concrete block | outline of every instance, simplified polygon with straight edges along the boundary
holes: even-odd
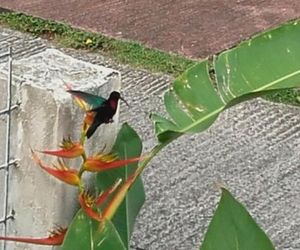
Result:
[[[112,90],[120,90],[120,75],[117,71],[75,59],[55,49],[48,49],[43,52],[30,57],[13,62],[13,81],[18,98],[21,103],[20,107],[13,117],[12,139],[13,137],[12,148],[13,156],[20,160],[20,168],[11,168],[9,187],[9,208],[15,210],[15,220],[8,223],[8,235],[17,235],[40,236],[47,235],[48,231],[57,225],[67,226],[77,209],[77,189],[62,183],[47,174],[36,166],[31,157],[30,148],[37,149],[56,149],[63,137],[71,136],[72,139],[79,139],[84,112],[80,110],[72,101],[70,94],[66,93],[63,87],[64,83],[71,83],[73,88],[87,91],[107,97]],[[117,130],[118,113],[115,115],[113,124],[103,125],[97,130],[95,135],[87,142],[90,153],[100,151],[105,145],[108,149],[114,140]],[[52,247],[45,247],[20,244],[8,243],[8,249],[28,249],[32,250],[43,249],[48,249]],[[0,64],[0,73],[5,75],[7,71],[7,65]],[[50,163],[54,161],[54,157],[45,157],[41,155],[42,159]],[[79,161],[73,160],[69,164],[75,168]],[[4,155],[2,146],[0,155]],[[3,85],[0,77],[1,87]],[[2,124],[0,130],[2,131]]]

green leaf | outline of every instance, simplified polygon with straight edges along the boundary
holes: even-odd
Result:
[[[241,204],[226,190],[222,188],[222,196],[217,209],[209,226],[200,250],[255,250],[275,250],[275,249],[271,242],[263,231],[256,223],[247,211],[242,204]]]
[[[126,249],[120,237],[113,224],[109,220],[105,224],[105,228],[102,230],[99,229],[99,222],[95,221],[90,218],[81,210],[76,214],[66,234],[65,239],[61,248],[63,250],[122,250]]]
[[[170,118],[165,118],[158,115],[151,115],[155,125],[156,134],[160,142],[169,142],[184,133],[194,133],[203,131],[210,126],[216,119],[220,112],[229,107],[250,98],[275,90],[300,87],[300,23],[293,21],[275,29],[263,33],[247,41],[240,43],[237,47],[228,50],[214,57],[212,65],[207,59],[190,68],[175,80],[171,88],[165,95],[165,105]]]
[[[117,211],[112,221],[115,227],[119,233],[125,246],[129,249],[129,243],[131,235],[133,231],[134,225],[135,220],[145,200],[145,194],[142,179],[138,178],[127,194],[125,199],[120,206]],[[127,124],[123,124],[122,128],[120,130],[113,148],[113,152],[117,153],[120,159],[126,159],[140,156],[142,149],[142,144],[141,140],[135,131]],[[117,179],[122,178],[123,181],[127,179],[134,172],[137,167],[137,163],[133,163],[124,167],[99,173],[96,178],[96,184],[99,190],[99,191],[104,190],[114,184]]]

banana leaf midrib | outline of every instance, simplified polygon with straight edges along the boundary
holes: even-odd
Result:
[[[221,112],[226,106],[225,104],[223,107],[216,109],[211,112],[205,116],[199,119],[187,126],[182,129],[178,130],[178,132],[183,133],[188,131],[194,127],[200,124],[204,121],[214,116]],[[278,83],[294,76],[298,74],[300,74],[300,69],[296,71],[294,71],[294,72],[282,77],[275,80],[267,84],[265,84],[259,88],[255,89],[251,92],[246,93],[248,94],[257,92],[261,92],[270,88]],[[240,97],[244,95],[239,95],[241,96],[235,96],[237,97],[233,99],[235,99]]]

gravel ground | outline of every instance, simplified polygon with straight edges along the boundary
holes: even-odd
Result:
[[[278,249],[287,250],[300,250],[300,177],[299,169],[300,147],[300,108],[278,104],[273,104],[260,99],[256,99],[233,108],[223,113],[212,127],[202,134],[183,136],[163,150],[152,162],[143,175],[147,196],[147,200],[136,223],[135,232],[132,239],[132,249],[158,250],[197,250],[202,239],[210,219],[219,199],[220,194],[215,187],[216,182],[223,182],[235,196],[245,204],[249,211],[271,238]],[[132,108],[122,107],[120,119],[126,121],[136,129],[144,141],[145,150],[151,148],[156,142],[153,132],[152,125],[148,117],[150,111],[156,111],[163,112],[162,99],[162,93],[171,84],[172,78],[161,74],[155,74],[118,64],[110,59],[97,54],[65,49],[61,49],[66,53],[73,56],[93,63],[112,67],[121,71],[123,80],[123,94]],[[6,42],[12,43],[16,57],[22,57],[39,52],[52,45],[45,41],[17,32],[5,29],[0,29],[0,48]]]

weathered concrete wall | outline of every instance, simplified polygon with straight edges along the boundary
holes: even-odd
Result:
[[[67,226],[77,208],[77,189],[61,183],[41,170],[33,161],[31,157],[30,148],[37,149],[56,149],[63,137],[69,137],[78,140],[80,135],[83,113],[73,102],[71,96],[64,89],[64,83],[72,83],[73,89],[80,89],[107,96],[112,89],[120,90],[120,76],[118,72],[110,69],[77,60],[56,50],[50,49],[25,59],[14,61],[13,66],[13,82],[18,88],[18,97],[21,104],[19,110],[13,118],[13,129],[12,134],[13,140],[12,151],[20,161],[20,168],[11,168],[9,195],[9,206],[16,211],[15,220],[9,222],[8,235],[17,235],[40,236],[48,234],[48,230],[53,228],[55,224]],[[115,123],[103,126],[97,130],[96,135],[87,143],[90,150],[98,151],[105,146],[109,147],[115,137],[118,115],[114,119]],[[32,250],[43,249],[50,249],[50,247],[45,247],[20,244],[8,243],[9,249],[28,249]],[[40,156],[50,164],[55,158]],[[3,64],[0,67],[0,71],[5,73],[7,66]],[[79,163],[73,160],[69,163],[74,167]],[[2,144],[0,155],[4,155]],[[2,124],[0,128],[2,134]],[[1,86],[4,86],[1,80]]]

